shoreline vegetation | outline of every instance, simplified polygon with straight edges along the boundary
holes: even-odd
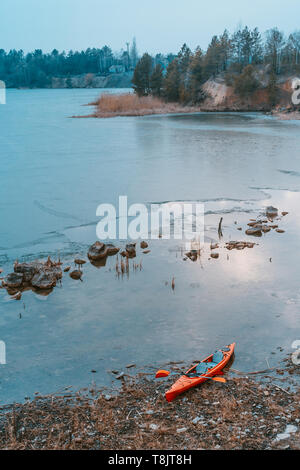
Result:
[[[116,94],[104,93],[98,99],[84,106],[94,106],[95,109],[93,113],[85,115],[75,115],[71,118],[103,118],[139,116],[166,114],[190,114],[204,112],[262,112],[281,120],[300,120],[300,112],[291,106],[283,107],[278,107],[270,110],[256,103],[244,102],[245,103],[232,102],[231,107],[228,102],[226,106],[215,103],[217,97],[211,98],[206,101],[206,105],[188,105],[175,102],[168,102],[160,98],[149,95],[147,96],[139,96],[132,93]]]
[[[185,106],[178,103],[165,102],[165,101],[157,97],[149,96],[142,96],[140,97],[133,93],[117,94],[103,94],[94,102],[89,103],[87,106],[95,106],[95,112],[86,116],[72,116],[80,118],[86,117],[105,118],[121,116],[141,116],[157,114],[191,113],[195,113],[200,111],[199,106]]]
[[[0,407],[0,449],[15,450],[53,449],[60,450],[73,449],[125,450],[134,449],[211,449],[215,450],[244,449],[299,449],[300,396],[298,388],[291,391],[289,387],[276,384],[274,375],[270,376],[272,369],[253,372],[270,381],[263,384],[247,377],[231,377],[231,374],[245,375],[229,368],[225,373],[227,384],[206,383],[182,395],[171,403],[165,401],[164,392],[175,379],[153,380],[154,373],[120,374],[121,387],[117,389],[96,389],[95,385],[76,393],[69,386],[53,395],[41,396],[36,391],[35,398],[22,404],[17,403]],[[299,369],[292,365],[290,359],[285,359],[287,365],[282,369],[276,369],[277,374],[282,375],[286,372],[289,378],[276,378],[276,382],[290,380],[291,375],[299,373]],[[185,368],[169,364],[167,367],[180,374]]]

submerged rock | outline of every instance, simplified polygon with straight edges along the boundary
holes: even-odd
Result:
[[[104,243],[97,241],[94,244],[89,247],[88,254],[89,259],[97,261],[105,256],[104,249]]]
[[[274,218],[278,216],[278,209],[272,206],[268,206],[266,209],[266,216],[269,218]]]
[[[247,235],[260,237],[261,235],[262,237],[262,228],[260,227],[252,227],[248,229],[245,232]]]
[[[69,274],[72,279],[76,280],[80,280],[82,276],[83,272],[82,274],[82,271],[78,270],[75,270],[73,271]]]
[[[104,243],[97,241],[92,245],[91,245],[88,251],[88,256],[90,260],[97,261],[104,258],[108,256],[111,256],[116,254],[119,252],[119,248],[115,247],[113,244],[109,244],[105,245]]]
[[[19,300],[22,295],[22,290],[29,287],[42,290],[48,290],[55,287],[57,280],[62,277],[61,263],[52,261],[49,256],[47,260],[48,261],[44,262],[37,260],[27,263],[19,263],[16,261],[14,265],[14,272],[9,274],[3,281],[3,286],[7,289],[8,293],[12,293],[9,291],[16,291],[16,289],[20,289],[18,293],[12,292],[14,294],[13,299]]]
[[[23,275],[23,281],[26,282],[30,282],[35,274],[39,272],[43,267],[44,263],[38,261],[34,261],[30,263],[18,263],[16,262],[14,266],[14,271],[17,273],[22,273]]]
[[[197,261],[198,255],[198,251],[196,250],[192,250],[184,254],[186,255],[186,256],[194,262]]]
[[[128,257],[130,258],[134,258],[136,255],[136,245],[135,243],[133,244],[127,244],[126,247],[126,252],[128,253]]]
[[[38,289],[51,289],[56,286],[57,279],[56,275],[52,272],[51,271],[47,272],[43,271],[41,271],[34,275],[31,282],[32,286]]]
[[[23,274],[21,273],[16,273],[14,272],[9,274],[5,277],[4,282],[5,287],[11,288],[12,289],[21,287],[23,283]]]
[[[50,274],[54,276],[56,280],[61,278],[62,276],[61,263],[52,261],[49,256],[46,262],[35,261],[28,263],[21,263],[15,262],[14,269],[15,273],[21,273],[23,276],[23,282],[27,283],[31,283],[33,286],[33,281],[34,277],[38,274],[46,274],[46,275]],[[36,277],[34,282],[37,282],[38,277]]]
[[[257,225],[260,225],[261,227],[261,221],[259,220],[257,221],[252,221],[247,224],[249,227],[257,227]]]
[[[119,248],[116,247],[112,244],[107,244],[106,246],[105,244],[105,249],[107,253],[108,256],[111,256],[117,254],[119,252]]]
[[[253,248],[255,244],[256,243],[248,242],[247,243],[247,247],[249,248]]]
[[[246,248],[253,248],[255,244],[256,243],[244,241],[229,241],[231,242],[226,242],[226,248],[229,250],[235,249],[240,250],[242,250]]]
[[[77,257],[74,261],[75,265],[81,266],[87,263],[86,262],[86,261],[82,259],[78,258]]]

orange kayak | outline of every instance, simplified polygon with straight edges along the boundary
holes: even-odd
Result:
[[[178,395],[208,380],[206,377],[212,377],[221,373],[223,369],[228,363],[234,352],[235,344],[237,343],[233,343],[215,352],[196,365],[191,368],[174,383],[170,389],[166,391],[165,395],[168,402],[170,402]]]

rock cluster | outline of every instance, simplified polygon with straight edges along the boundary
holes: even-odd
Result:
[[[61,279],[62,276],[61,263],[52,261],[49,256],[46,262],[36,261],[25,263],[20,263],[16,262],[14,265],[14,271],[6,276],[2,284],[8,291],[21,290],[27,287],[31,287],[42,290],[47,289],[51,289],[56,286],[57,280]]]
[[[284,230],[278,229],[278,225],[272,223],[276,217],[278,219],[278,209],[272,206],[267,206],[265,213],[265,218],[259,219],[251,219],[248,224],[247,224],[249,228],[245,231],[246,234],[252,236],[261,237],[263,233],[271,232],[271,229],[275,229],[279,233],[284,233]],[[283,217],[288,214],[287,212],[282,212]]]
[[[242,250],[246,248],[253,248],[255,244],[256,243],[251,242],[241,241],[229,241],[231,242],[226,242],[225,247],[229,250],[237,249],[238,250]]]

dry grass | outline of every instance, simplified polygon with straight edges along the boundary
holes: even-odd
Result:
[[[96,107],[95,113],[91,116],[101,118],[119,116],[142,116],[152,114],[186,113],[196,112],[200,111],[198,107],[194,107],[184,106],[177,103],[167,103],[161,99],[150,96],[140,97],[132,93],[122,94],[113,94],[105,93],[100,96],[98,100],[88,104]]]
[[[274,442],[277,434],[284,431],[286,424],[295,424],[300,417],[300,400],[299,393],[286,393],[270,384],[264,387],[247,379],[233,379],[224,384],[207,383],[197,389],[192,390],[170,403],[166,402],[163,391],[173,382],[169,377],[166,381],[154,381],[141,376],[136,379],[124,379],[123,386],[118,394],[109,396],[104,393],[93,391],[91,395],[74,395],[39,397],[32,401],[0,413],[0,449],[100,449],[104,450],[139,449],[264,449],[281,448],[287,445],[286,441]],[[300,448],[299,435],[292,435],[288,445],[295,450]]]

